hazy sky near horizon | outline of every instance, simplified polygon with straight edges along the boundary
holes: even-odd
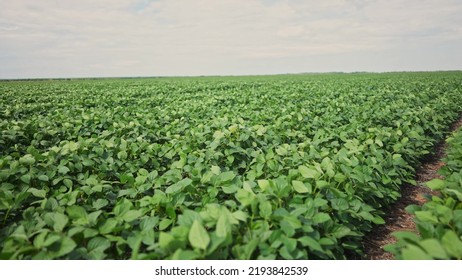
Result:
[[[84,0],[78,1],[56,0],[18,0],[12,1],[0,0],[0,79],[17,78],[128,76],[231,75],[344,71],[407,71],[462,70],[462,0],[327,0],[323,1],[307,0]]]

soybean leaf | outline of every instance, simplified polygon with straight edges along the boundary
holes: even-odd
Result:
[[[294,189],[297,193],[310,193],[311,191],[304,183],[300,181],[295,180],[291,182]]]
[[[210,238],[207,232],[203,226],[197,221],[198,220],[194,221],[190,229],[188,236],[189,241],[192,247],[198,249],[205,250],[210,242]]]

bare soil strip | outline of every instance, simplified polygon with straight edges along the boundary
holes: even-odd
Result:
[[[413,220],[414,216],[410,214],[404,209],[411,204],[421,205],[426,202],[425,195],[437,194],[424,185],[424,183],[435,178],[442,178],[437,172],[444,164],[441,160],[445,157],[446,142],[442,140],[435,148],[434,154],[426,160],[418,170],[416,176],[417,186],[407,185],[402,185],[401,192],[402,197],[388,209],[388,213],[385,219],[385,224],[377,227],[369,234],[365,238],[363,243],[365,254],[364,259],[377,260],[389,260],[394,259],[392,254],[382,250],[385,245],[394,243],[397,241],[391,234],[395,231],[409,231],[416,232],[416,227]],[[462,117],[451,126],[451,132],[462,126]]]

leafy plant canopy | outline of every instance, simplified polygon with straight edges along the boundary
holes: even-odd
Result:
[[[462,111],[461,73],[441,73],[346,74],[340,75],[295,75],[251,77],[128,79],[52,81],[5,81],[0,83],[0,259],[341,259],[362,255],[361,239],[374,225],[383,223],[383,208],[398,199],[400,186],[405,182],[413,183],[414,170],[419,161],[446,132],[449,125]],[[425,210],[418,214],[429,224],[440,218]],[[434,257],[454,253],[435,248]],[[444,235],[448,243],[460,238],[454,235]],[[417,248],[410,248],[410,253],[416,253]]]

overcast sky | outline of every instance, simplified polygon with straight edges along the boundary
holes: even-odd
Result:
[[[332,0],[159,0],[29,0],[0,0],[0,78],[77,77],[112,76],[227,75],[342,71],[371,71],[462,70],[462,0]]]

